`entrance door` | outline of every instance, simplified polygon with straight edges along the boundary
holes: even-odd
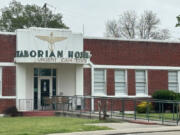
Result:
[[[50,77],[43,77],[39,78],[39,83],[40,81],[39,86],[39,90],[38,94],[39,92],[38,96],[39,100],[40,98],[41,104],[39,104],[39,107],[42,106],[44,97],[51,97],[52,95],[52,78]]]

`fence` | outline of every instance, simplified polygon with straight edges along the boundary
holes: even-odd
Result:
[[[180,117],[179,111],[180,109],[180,101],[162,100],[145,99],[141,98],[126,98],[108,97],[86,96],[56,96],[49,98],[45,98],[40,101],[35,101],[35,103],[33,99],[18,99],[17,104],[17,108],[21,111],[47,110],[61,111],[66,112],[77,113],[81,115],[84,114],[91,116],[98,116],[102,115],[114,119],[123,119],[134,120],[141,119],[149,121],[155,121],[162,124],[174,124],[178,125]],[[139,110],[140,102],[142,105],[142,103],[146,104],[145,106],[145,110],[141,111]]]

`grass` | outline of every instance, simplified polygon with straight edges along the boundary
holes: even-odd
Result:
[[[163,118],[165,120],[176,120],[178,118],[177,113],[176,114],[175,112],[173,117],[173,113],[149,113],[149,116],[150,119],[159,120]],[[138,118],[147,119],[148,117],[147,118],[148,115],[145,113],[136,113],[136,118]],[[134,114],[124,114],[124,117],[134,117]],[[118,114],[121,116],[122,116],[122,113]]]
[[[87,124],[96,123],[100,122],[98,120],[84,119],[80,118],[76,118],[56,117],[13,117],[15,118],[9,117],[3,117],[5,118],[0,118],[0,135],[43,135],[53,133],[61,133],[74,132],[87,131],[102,130],[106,130],[111,128],[91,125],[85,125]]]

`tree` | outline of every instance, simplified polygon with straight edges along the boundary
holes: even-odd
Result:
[[[106,37],[119,37],[122,35],[120,35],[118,26],[116,20],[108,20],[106,23]]]
[[[168,29],[159,29],[161,30],[157,30],[153,32],[152,31],[150,36],[152,40],[153,39],[165,40],[170,38],[170,33]]]
[[[135,12],[136,11],[128,11],[124,12],[121,16],[120,14],[119,21],[119,23],[118,21],[119,25],[120,35],[121,35],[126,38],[131,39],[135,38],[135,34],[136,20],[137,16]]]
[[[108,23],[105,24],[106,28],[105,36],[112,37],[119,37],[127,39],[137,39],[135,38],[142,39],[153,39],[164,40],[170,38],[170,33],[168,29],[162,29],[158,28],[159,23],[160,25],[160,20],[157,16],[156,14],[151,11],[144,11],[144,12],[139,18],[137,15],[135,11],[127,11],[120,15],[120,16],[118,21],[114,20],[109,20]],[[111,35],[109,31],[107,30],[111,29]],[[116,34],[115,35],[112,31],[116,32]],[[110,22],[112,23],[109,23]]]
[[[60,13],[56,14],[53,14],[51,10],[45,6],[42,8],[36,5],[22,5],[21,3],[14,0],[8,5],[10,6],[1,9],[0,24],[0,30],[3,31],[13,32],[14,31],[17,29],[22,28],[37,27],[41,27],[60,28],[69,28],[63,23],[62,19],[62,15]]]
[[[156,14],[151,11],[144,11],[144,12],[141,16],[137,25],[137,28],[139,33],[139,37],[142,39],[150,39],[151,33],[157,32],[155,31],[157,26],[160,22],[161,21],[157,18]]]

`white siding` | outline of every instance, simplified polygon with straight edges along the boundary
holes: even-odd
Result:
[[[128,94],[127,93],[127,89],[126,91],[127,88],[126,85],[127,87],[126,80],[126,74],[125,70],[116,70],[115,73],[115,95],[121,95],[119,96],[124,95]]]
[[[178,92],[178,75],[177,71],[169,71],[168,74],[168,89],[174,91],[174,92]]]
[[[94,89],[95,95],[104,95],[106,91],[106,89],[105,91],[106,87],[105,84],[106,86],[105,77],[106,79],[105,74],[105,70],[101,69],[97,69],[99,70],[95,69],[94,72]]]

